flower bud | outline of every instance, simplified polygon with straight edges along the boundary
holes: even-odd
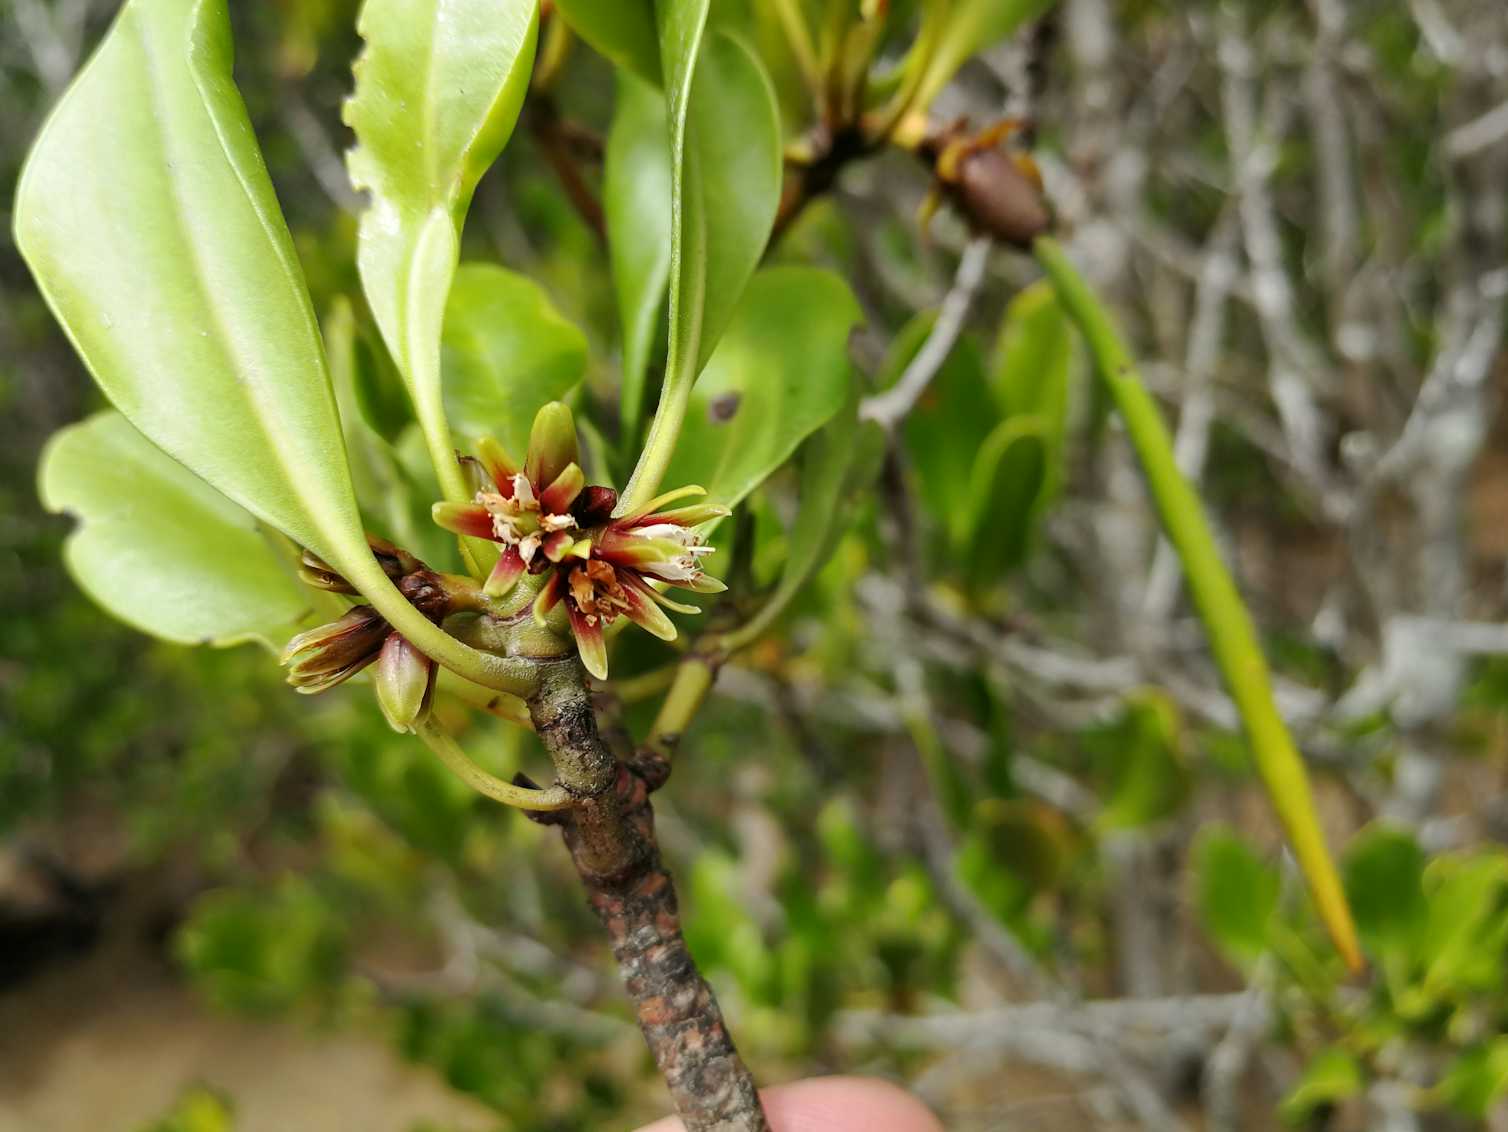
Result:
[[[383,643],[375,670],[374,683],[379,705],[389,725],[399,732],[411,731],[427,715],[433,696],[437,670],[434,662],[399,633],[391,632]]]
[[[611,518],[618,501],[617,492],[610,487],[594,485],[586,487],[576,498],[571,511],[580,527],[585,528],[597,526],[607,522]]]
[[[302,550],[299,577],[311,587],[338,594],[354,594],[358,591],[337,571],[312,551],[306,548]],[[375,558],[387,576],[395,582],[406,574],[422,568],[423,564],[410,553],[381,538],[368,534],[367,541]]]
[[[959,209],[973,227],[1017,248],[1028,249],[1034,239],[1049,230],[1051,218],[1041,187],[1017,162],[997,147],[970,151],[958,162],[957,181],[950,189]]]
[[[336,594],[353,594],[357,592],[351,584],[331,566],[308,549],[303,549],[298,574],[302,581],[313,588]]]
[[[545,404],[538,412],[532,426],[524,471],[529,481],[541,491],[548,486],[570,465],[579,461],[578,441],[571,409],[562,402],[556,401]]]
[[[340,619],[300,634],[289,641],[280,659],[289,669],[288,682],[300,692],[310,694],[321,692],[346,680],[376,660],[389,629],[387,622],[369,605],[360,605],[352,608]]]
[[[442,576],[426,569],[421,569],[403,576],[398,582],[398,588],[411,604],[432,621],[438,624],[450,611],[451,598]]]
[[[388,577],[395,581],[406,575],[423,568],[423,563],[410,553],[383,539],[367,534],[367,543]]]

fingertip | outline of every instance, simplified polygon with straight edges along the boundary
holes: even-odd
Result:
[[[943,1132],[941,1123],[917,1098],[892,1083],[877,1079],[850,1077],[832,1077],[801,1081],[760,1091],[773,1132]],[[681,1121],[669,1117],[639,1132],[682,1132]]]
[[[877,1079],[852,1077],[832,1077],[807,1080],[767,1090],[761,1093],[774,1132],[942,1132],[942,1126],[935,1116],[913,1095],[891,1082]]]

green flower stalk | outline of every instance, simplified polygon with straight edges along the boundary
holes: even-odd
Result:
[[[485,594],[496,599],[509,593],[525,574],[541,577],[532,613],[542,625],[561,604],[585,667],[597,678],[607,677],[605,628],[622,615],[663,640],[675,640],[678,630],[661,607],[692,614],[699,609],[666,597],[658,587],[674,586],[705,593],[722,592],[724,584],[703,572],[699,561],[711,552],[696,527],[728,513],[727,508],[707,502],[661,510],[674,501],[705,494],[704,488],[690,486],[666,493],[623,515],[613,516],[619,498],[611,488],[587,485],[581,466],[573,417],[567,405],[553,401],[536,415],[522,468],[493,439],[479,442],[477,456],[487,478],[471,503],[436,503],[432,511],[437,524],[459,535],[494,541],[503,551],[483,586]]]

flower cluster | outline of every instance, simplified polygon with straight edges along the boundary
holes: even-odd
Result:
[[[472,503],[437,503],[432,511],[437,524],[457,534],[497,542],[502,552],[483,589],[494,598],[509,593],[524,574],[545,575],[533,604],[534,617],[542,622],[562,602],[585,667],[600,679],[606,675],[605,627],[622,615],[664,640],[675,639],[676,628],[660,607],[695,613],[697,608],[668,599],[657,587],[666,584],[700,592],[720,592],[724,584],[702,572],[699,559],[712,552],[695,527],[729,512],[723,507],[703,502],[662,510],[679,499],[706,494],[703,488],[685,486],[621,515],[613,515],[619,499],[611,488],[587,485],[580,465],[574,420],[568,407],[558,401],[542,407],[533,424],[525,462],[519,467],[495,440],[481,441],[477,454],[484,477]]]
[[[280,661],[289,668],[288,682],[304,694],[318,693],[340,684],[375,663],[374,684],[380,706],[389,724],[399,731],[407,731],[425,719],[433,697],[437,671],[435,663],[398,632],[369,604],[355,605],[339,619],[297,635],[286,645]],[[412,555],[380,539],[369,537],[369,545],[384,571],[417,609],[437,624],[448,611],[449,597],[439,578]],[[323,560],[305,550],[299,574],[307,584],[327,592],[348,595],[357,593],[350,583]]]

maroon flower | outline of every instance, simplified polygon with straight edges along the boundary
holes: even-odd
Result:
[[[541,621],[562,601],[584,665],[599,679],[607,675],[603,629],[622,614],[665,641],[675,639],[676,628],[660,607],[695,613],[697,608],[665,598],[656,585],[673,585],[699,592],[720,592],[724,585],[701,571],[700,559],[714,550],[704,544],[696,526],[729,513],[724,507],[704,502],[660,511],[675,500],[706,494],[701,487],[686,487],[666,494],[623,516],[612,516],[618,497],[609,487],[587,486],[580,466],[574,422],[569,407],[557,401],[542,407],[533,424],[525,465],[520,469],[496,441],[482,440],[477,455],[490,480],[469,504],[439,503],[433,509],[435,522],[454,533],[497,542],[503,550],[483,589],[492,597],[508,593],[523,574],[547,575],[534,602],[534,616]]]

